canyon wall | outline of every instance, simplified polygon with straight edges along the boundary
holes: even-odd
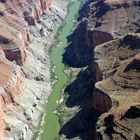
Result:
[[[30,30],[28,26],[35,26],[37,21],[38,23],[40,19],[44,12],[50,8],[51,4],[51,0],[47,0],[29,1],[26,0],[22,1],[18,1],[20,0],[13,1],[8,0],[4,1],[1,1],[0,6],[1,27],[0,32],[1,32],[0,36],[1,48],[4,52],[6,56],[6,58],[10,60],[11,61],[16,61],[17,64],[22,66],[25,61],[26,57],[25,51],[26,47],[29,43],[31,38],[30,37],[29,30]]]
[[[30,17],[33,19],[34,23],[38,21],[40,18],[44,11],[48,9],[51,5],[51,1],[47,1],[43,0],[34,2],[28,1],[12,1],[8,0],[4,1],[1,0],[0,3],[0,52],[0,83],[0,109],[1,111],[0,116],[1,128],[0,135],[0,139],[3,139],[4,135],[4,130],[3,113],[3,109],[9,105],[10,103],[14,103],[15,97],[18,96],[20,87],[21,87],[21,83],[23,78],[23,75],[19,66],[16,65],[23,65],[26,60],[26,55],[25,51],[30,41],[30,36],[29,29],[28,25],[31,25],[29,20],[27,20],[27,18],[29,19],[29,15],[25,17],[24,13],[28,11],[30,13]],[[15,62],[15,64],[13,63],[11,62]]]
[[[100,1],[94,2],[90,4],[90,10],[89,15],[90,16],[86,17],[87,29],[91,31],[92,30],[93,35],[92,40],[94,48],[94,59],[92,63],[97,63],[99,68],[96,72],[91,69],[95,74],[97,76],[100,70],[104,79],[100,80],[96,80],[95,89],[93,92],[93,107],[97,109],[102,112],[109,112],[101,116],[97,124],[99,134],[98,139],[139,139],[140,129],[133,126],[138,125],[139,119],[139,96],[139,79],[138,81],[139,73],[139,50],[140,52],[139,43],[140,39],[138,34],[135,33],[139,32],[139,1],[132,0],[130,1],[115,1],[107,0],[105,1]],[[131,114],[131,117],[126,117],[125,113],[126,114]],[[135,108],[137,108],[137,115],[135,115]],[[104,97],[103,93],[105,93],[107,97]],[[95,67],[95,65],[92,66]]]
[[[140,130],[139,127],[135,127],[140,124],[139,123],[139,107],[140,103],[139,86],[140,82],[139,80],[140,60],[139,62],[140,51],[139,47],[140,35],[139,33],[135,34],[130,34],[120,38],[96,47],[95,50],[95,56],[97,53],[97,63],[99,64],[100,70],[104,72],[105,78],[101,81],[96,83],[96,88],[100,89],[100,90],[105,92],[111,97],[113,104],[112,109],[107,111],[108,113],[101,115],[100,120],[99,118],[98,125],[99,127],[98,132],[100,132],[102,136],[102,139],[117,139],[115,138],[121,139],[125,138],[126,139],[139,139]],[[100,130],[103,128],[103,131]]]
[[[140,28],[139,19],[140,9],[140,0],[90,0],[85,3],[80,11],[80,15],[78,19],[79,23],[73,33],[67,37],[68,45],[63,55],[63,63],[71,68],[72,77],[77,71],[79,72],[74,80],[71,84],[67,86],[65,90],[68,95],[65,105],[59,113],[66,112],[61,119],[63,119],[63,125],[60,134],[64,134],[66,139],[72,139],[76,137],[83,139],[88,139],[109,140],[114,139],[136,140],[140,139],[140,130],[139,126],[140,118],[140,88],[140,72],[140,33],[139,35]],[[39,130],[35,130],[42,124],[40,118],[42,118],[45,104],[51,91],[50,76],[49,72],[50,66],[47,53],[57,29],[62,20],[66,14],[66,10],[67,2],[54,0],[0,0],[0,87],[0,139],[36,139]]]
[[[139,5],[139,1],[135,0],[125,1],[109,1],[105,0],[105,1],[101,0],[93,1],[88,0],[80,12],[80,16],[79,16],[78,20],[80,20],[78,26],[72,34],[68,36],[68,40],[69,44],[63,56],[63,63],[67,65],[67,66],[78,67],[84,67],[91,64],[93,59],[93,51],[94,47],[100,44],[111,40],[119,36],[127,34],[130,32],[139,32],[139,12],[140,14]]]
[[[80,115],[81,111],[89,109],[89,106],[93,108],[90,111],[95,113],[89,115],[86,110],[81,124],[82,128],[75,127],[75,131],[73,138],[78,136],[82,139],[86,138],[88,139],[109,140],[116,139],[135,140],[140,139],[140,135],[139,121],[140,117],[139,110],[140,103],[139,86],[140,63],[139,59],[140,45],[140,33],[139,35],[140,27],[139,23],[140,19],[139,15],[140,13],[140,0],[102,0],[92,1],[90,0],[85,2],[85,3],[80,11],[80,15],[78,19],[79,23],[77,27],[74,31],[68,38],[69,45],[63,55],[63,63],[72,68],[80,68],[87,67],[85,71],[81,70],[81,71],[77,76],[76,80],[69,85],[72,89],[69,89],[71,93],[66,103],[67,109],[77,107],[77,106],[70,107],[67,103],[70,97],[71,98],[75,99],[76,96],[71,94],[74,93],[79,97],[79,103],[81,101],[83,96],[84,104],[78,104],[79,112],[74,117],[64,124],[64,128],[69,126],[71,130],[72,129],[68,122],[73,122],[74,119]],[[83,73],[87,73],[87,77],[83,76],[83,78],[79,84],[75,83],[76,81],[80,80],[80,75],[85,74]],[[68,138],[70,138],[68,134],[62,129],[62,133]],[[83,125],[85,127],[82,135],[80,132],[83,130]],[[75,120],[77,123],[82,121]],[[75,92],[76,87],[79,89]],[[76,101],[77,104],[78,100],[76,97]],[[76,71],[73,69],[72,73]],[[80,93],[82,93],[80,97],[79,96]],[[85,103],[89,103],[88,105]]]
[[[20,72],[20,67],[9,61],[5,58],[5,55],[3,51],[1,49],[0,56],[0,108],[1,106],[0,111],[1,109],[0,118],[1,126],[0,139],[2,139],[4,135],[4,130],[3,115],[2,115],[4,110],[3,109],[9,104],[14,102],[14,98],[19,95],[18,94],[18,93],[22,80],[22,76],[23,78],[21,71]]]
[[[48,57],[48,50],[53,40],[53,37],[65,16],[66,14],[66,8],[68,3],[61,0],[59,2],[50,0],[0,0],[0,139],[3,140],[11,139],[9,140],[22,139],[27,140],[36,138],[41,126],[41,120],[44,113],[44,106],[46,103],[49,95],[51,91],[51,86],[49,68],[50,70],[50,63]],[[62,8],[60,7],[60,3],[64,7]]]

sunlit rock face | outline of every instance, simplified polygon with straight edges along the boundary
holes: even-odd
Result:
[[[139,30],[139,20],[140,20],[139,16],[140,12],[139,8],[140,6],[140,2],[136,0],[129,0],[131,1],[125,0],[108,0],[102,1],[104,0],[98,0],[100,1],[91,2],[89,6],[89,13],[85,20],[86,20],[87,24],[87,30],[93,31],[93,36],[92,38],[94,46],[95,46],[113,39],[113,38],[126,34],[130,32],[138,32]]]
[[[94,51],[95,53],[96,63],[98,64],[99,68],[103,75],[103,79],[95,84],[95,86],[98,90],[103,92],[107,94],[110,98],[112,103],[111,110],[109,107],[105,114],[102,114],[98,122],[98,127],[97,131],[100,133],[99,138],[106,139],[111,139],[115,140],[116,138],[121,139],[125,138],[127,140],[132,139],[136,140],[140,138],[140,131],[139,127],[140,123],[140,91],[139,93],[140,87],[140,49],[139,45],[140,41],[140,34],[132,33],[100,45],[96,47]],[[108,102],[104,101],[105,97],[101,102],[96,100],[93,95],[93,100],[94,104],[100,104],[97,106],[102,106],[102,102],[106,106]],[[103,94],[99,93],[101,95],[96,96],[97,99]]]
[[[35,1],[27,0],[6,0],[0,2],[0,27],[1,25],[0,34],[0,49],[4,50],[7,59],[8,59],[11,61],[17,61],[15,62],[19,65],[23,65],[24,61],[25,63],[26,57],[25,50],[27,45],[29,44],[30,40],[30,35],[28,26],[35,26],[37,21],[38,23],[40,19],[40,18],[45,10],[48,10],[51,5],[51,0],[39,0]]]
[[[86,4],[84,5],[82,10],[80,11],[81,17],[79,18],[80,22],[77,27],[72,34],[68,36],[68,40],[69,44],[63,56],[63,62],[67,65],[73,67],[84,67],[88,65],[92,64],[93,57],[93,53],[92,53],[95,47],[96,46],[109,41],[116,38],[116,37],[124,35],[133,32],[139,32],[140,23],[139,25],[140,17],[139,18],[140,10],[140,4],[139,0],[111,0],[95,0],[97,1],[88,0],[86,6]]]
[[[89,8],[90,9],[89,12],[87,21],[88,29],[93,30],[95,29],[101,31],[110,33],[114,36],[121,35],[131,32],[136,32],[139,28],[139,16],[138,16],[140,12],[139,8],[140,6],[140,2],[136,0],[129,0],[131,1],[125,0],[108,0],[102,1],[104,0],[101,0],[97,1],[90,3]]]
[[[14,99],[18,94],[19,89],[22,81],[22,77],[23,77],[20,70],[19,66],[16,65],[6,59],[3,51],[0,51],[0,127],[1,125],[0,130],[0,139],[1,137],[1,140],[4,135],[4,131],[3,114],[2,116],[3,112],[3,109],[9,104],[14,102]]]
[[[8,14],[14,15],[18,17],[23,20],[27,21],[29,25],[35,25],[35,22],[40,19],[40,18],[44,11],[50,8],[52,0],[39,0],[35,1],[29,0],[4,0],[6,1],[1,1],[1,13],[5,14],[5,12],[10,13]]]
[[[4,129],[10,132],[11,128],[5,125],[4,126],[3,118],[4,120],[3,114],[3,110],[11,103],[15,104],[15,99],[18,95],[20,90],[22,81],[24,76],[25,76],[21,71],[21,70],[20,66],[24,65],[27,57],[26,50],[32,39],[31,38],[30,28],[32,28],[32,26],[36,26],[36,22],[40,22],[40,19],[46,10],[49,10],[52,0],[0,0],[0,140],[2,140],[4,135]],[[10,116],[11,114],[7,115]]]

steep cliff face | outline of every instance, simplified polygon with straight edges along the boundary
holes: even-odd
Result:
[[[35,26],[37,21],[38,23],[40,19],[40,18],[45,10],[48,10],[51,5],[51,0],[47,0],[29,1],[26,0],[22,1],[18,1],[20,0],[13,1],[7,0],[5,1],[1,1],[0,4],[0,17],[1,23],[0,23],[2,28],[0,30],[1,30],[0,37],[1,49],[4,50],[7,59],[8,59],[11,61],[17,61],[15,62],[19,65],[22,65],[25,61],[26,57],[25,50],[27,45],[28,45],[30,40],[31,40],[28,26]]]
[[[131,71],[130,69],[126,68],[131,66],[136,67],[137,70],[138,68],[138,61],[133,58],[131,58],[132,56],[139,52],[139,35],[135,34],[126,35],[123,39],[118,37],[122,35],[128,34],[130,32],[138,32],[139,30],[139,17],[138,15],[140,11],[139,10],[139,1],[132,0],[130,1],[123,1],[125,0],[117,1],[112,1],[108,0],[102,1],[103,0],[99,1],[90,2],[86,8],[87,9],[89,9],[88,14],[84,15],[83,21],[81,21],[86,23],[86,26],[87,34],[84,35],[88,43],[84,46],[87,47],[91,47],[95,48],[95,56],[93,61],[92,63],[89,67],[94,75],[96,82],[98,82],[95,87],[100,85],[100,82],[108,76],[113,75],[112,79],[114,83],[118,84],[118,88],[120,85],[122,88],[126,88],[127,86],[130,88],[138,86],[138,81],[133,74],[133,73],[128,72],[126,74],[126,70]],[[104,95],[101,97],[97,97],[96,92],[93,92],[93,106],[97,108],[96,104],[97,100],[95,99],[99,98],[99,102],[100,102],[100,98],[105,99]],[[96,46],[103,43],[107,42],[112,40],[114,40],[106,45],[104,45],[104,49],[100,50],[103,53],[96,52],[100,47],[94,47]],[[123,61],[126,57],[128,60],[124,62],[122,68],[116,72],[115,68],[119,66],[119,60]],[[101,63],[98,63],[99,67],[95,65],[97,63],[95,62],[94,62],[96,59],[101,59],[101,57],[99,58],[98,55],[100,56],[104,55],[104,56],[103,60],[98,61]],[[126,77],[128,73],[130,73],[128,77],[132,76],[131,80],[130,81],[126,81]],[[103,93],[101,92],[108,93],[104,90],[100,90],[101,94]],[[110,105],[109,100],[107,101],[111,109],[111,103]],[[131,49],[126,49],[129,45]],[[127,67],[128,63],[133,63],[128,66]],[[107,84],[106,87],[110,86],[111,85]],[[112,91],[114,87],[112,85]],[[94,90],[100,92],[97,89]],[[115,47],[115,46],[120,46],[116,48]],[[106,102],[104,105],[107,106]],[[112,56],[116,58],[114,58],[110,57]],[[118,38],[115,40],[112,39]],[[100,96],[100,94],[97,95]],[[109,95],[108,98],[110,98]]]
[[[116,139],[114,138],[123,139],[139,139],[140,137],[140,131],[139,127],[135,127],[140,124],[139,123],[140,116],[139,112],[140,98],[139,91],[140,83],[139,79],[140,73],[140,47],[139,49],[140,34],[130,34],[125,36],[107,43],[100,45],[95,48],[95,55],[100,68],[105,78],[101,81],[97,83],[96,84],[96,88],[106,93],[111,97],[113,104],[112,108],[108,113],[101,115],[100,119],[98,123],[99,127],[98,131],[102,134],[102,139]],[[112,123],[110,123],[109,119],[112,115]]]
[[[41,125],[41,120],[44,113],[44,106],[46,102],[51,91],[51,86],[49,69],[50,63],[48,57],[48,49],[51,44],[53,40],[53,37],[66,14],[66,9],[68,2],[60,1],[53,1],[53,5],[51,6],[52,0],[0,0],[0,140],[7,139],[22,139],[27,140],[35,138],[39,132],[39,129],[35,129]],[[61,10],[60,3],[63,8]]]
[[[84,4],[83,8],[80,12],[80,16],[78,19],[79,23],[78,26],[72,34],[68,36],[68,40],[69,44],[64,53],[63,58],[63,63],[71,67],[77,68],[82,67],[89,67],[83,72],[88,71],[89,81],[92,80],[92,84],[85,81],[84,85],[81,83],[81,87],[77,85],[76,87],[75,81],[79,80],[79,76],[82,72],[79,73],[76,80],[69,86],[73,86],[73,90],[71,87],[71,92],[74,93],[79,97],[79,93],[84,93],[81,95],[85,100],[85,96],[89,96],[88,100],[91,104],[92,110],[97,110],[94,112],[95,116],[92,114],[84,114],[87,118],[83,118],[83,126],[85,122],[89,125],[85,131],[89,128],[92,132],[92,138],[90,137],[89,132],[87,135],[88,139],[94,139],[102,140],[116,139],[135,140],[140,139],[140,130],[139,126],[140,114],[139,115],[140,97],[139,92],[140,82],[139,77],[140,73],[140,45],[140,35],[139,33],[140,27],[139,23],[140,19],[139,15],[140,13],[140,0],[98,0],[93,1],[89,0]],[[68,129],[69,123],[66,123],[63,127]],[[87,105],[84,105],[80,108],[89,109]],[[86,119],[91,117],[93,118],[91,124],[91,120],[87,121]],[[80,133],[80,129],[76,128],[74,130]],[[84,92],[90,87],[91,90],[88,92]],[[75,95],[70,94],[70,98],[75,97]],[[102,114],[99,119],[99,115],[96,116],[97,113]],[[75,117],[69,120],[73,122]],[[75,88],[79,90],[75,93]],[[96,124],[97,119],[100,121]],[[63,134],[67,136],[67,132]],[[76,117],[80,114],[80,110],[79,113]],[[69,98],[66,100],[69,101]],[[79,100],[81,101],[81,97]]]
[[[21,71],[20,73],[20,69],[19,67],[9,63],[10,64],[8,64],[3,61],[1,61],[1,77],[0,81],[1,85],[0,84],[1,88],[1,96],[0,94],[2,100],[1,103],[3,107],[7,106],[8,104],[14,102],[15,95],[16,96],[18,95],[18,93],[20,86],[22,78]]]
[[[6,12],[13,15],[14,15],[21,19],[24,23],[24,20],[28,22],[28,25],[35,25],[35,22],[40,20],[41,16],[45,10],[48,10],[50,8],[52,0],[39,0],[35,1],[27,0],[17,0],[13,1],[15,0],[9,1],[11,0],[4,0],[6,1],[1,1],[1,13],[6,14]]]
[[[103,2],[96,2],[92,5],[93,9],[91,7],[94,17],[88,17],[88,28],[91,29],[92,27],[94,34],[94,30],[101,32],[109,33],[112,37],[112,41],[108,42],[101,39],[98,43],[98,38],[107,38],[104,34],[101,35],[97,33],[94,37],[95,41],[95,45],[100,45],[95,47],[94,54],[95,59],[103,76],[103,79],[95,84],[95,86],[101,93],[97,95],[100,97],[102,92],[106,93],[110,98],[112,103],[110,107],[105,111],[109,113],[102,114],[98,122],[98,129],[99,134],[97,138],[100,139],[140,139],[139,133],[140,134],[138,126],[137,129],[135,126],[139,125],[139,117],[140,119],[139,110],[139,76],[139,54],[140,50],[139,45],[140,41],[139,34],[129,34],[123,37],[117,37],[126,34],[130,32],[139,32],[139,18],[137,14],[139,14],[139,1],[107,1],[107,0]],[[98,103],[105,106],[109,104],[109,101],[103,103],[104,99],[98,102],[93,95],[93,102]],[[95,24],[94,28],[91,26]],[[95,107],[94,103],[92,107]],[[99,110],[100,112],[100,108],[96,108]],[[136,109],[137,112],[135,116]]]
[[[91,30],[93,32],[92,37],[93,42],[94,46],[95,46],[113,39],[114,38],[118,36],[126,34],[130,32],[138,32],[139,28],[139,12],[140,14],[139,5],[139,1],[135,0],[125,1],[127,0],[118,0],[114,1],[108,0],[102,1],[104,0],[100,0],[98,1],[97,1],[90,3],[89,8],[90,10],[88,15],[86,19],[85,19],[87,23],[87,30]]]
[[[14,102],[14,99],[18,94],[19,89],[22,81],[22,77],[21,72],[19,66],[16,65],[12,63],[6,59],[4,54],[2,50],[0,53],[0,125],[1,123],[0,132],[0,139],[3,139],[4,134],[4,130],[3,115],[3,109],[9,104]]]
[[[22,65],[25,61],[26,56],[25,54],[25,50],[24,43],[21,32],[16,29],[16,27],[10,27],[13,25],[8,25],[7,22],[2,19],[1,19],[1,24],[0,22],[1,27],[0,32],[0,50],[3,50],[7,59],[9,59],[11,61],[16,61],[17,64]]]
[[[90,10],[89,15],[87,19],[88,27],[89,30],[96,30],[98,31],[110,33],[113,37],[126,34],[130,32],[137,32],[139,28],[139,16],[138,16],[140,12],[139,9],[139,1],[135,0],[129,0],[131,1],[123,0],[115,0],[117,1],[106,0],[104,1],[100,0],[98,1],[97,1],[90,3]]]
[[[140,12],[139,7],[140,9],[139,1],[135,0],[125,1],[126,0],[116,1],[102,0],[92,1],[88,0],[81,11],[80,12],[81,15],[79,19],[80,21],[78,26],[75,30],[68,38],[69,45],[66,49],[63,59],[64,64],[65,64],[72,67],[83,67],[91,64],[93,59],[93,51],[94,47],[100,44],[111,40],[119,36],[127,34],[130,32],[139,32],[139,26],[140,28],[139,22],[140,18],[139,17]]]

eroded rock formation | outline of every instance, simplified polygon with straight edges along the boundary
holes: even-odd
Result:
[[[17,1],[19,0],[13,1],[8,0],[4,1],[1,1],[0,4],[0,18],[1,22],[0,25],[1,27],[0,32],[0,37],[1,49],[4,50],[7,59],[8,59],[11,61],[15,61],[18,63],[17,64],[21,65],[25,62],[26,56],[25,51],[26,47],[24,46],[28,45],[30,40],[31,40],[28,26],[35,26],[37,21],[38,23],[40,19],[40,18],[45,10],[48,10],[51,5],[51,1],[53,0],[48,0],[28,1],[27,0],[21,1]]]
[[[91,64],[93,59],[91,54],[89,53],[92,52],[94,47],[100,44],[111,40],[119,36],[127,34],[130,32],[139,32],[139,15],[140,13],[139,6],[140,8],[139,1],[135,0],[130,0],[129,2],[124,0],[119,1],[103,0],[92,1],[88,0],[86,5],[84,5],[83,9],[80,13],[81,15],[79,24],[75,31],[68,37],[68,42],[70,43],[64,54],[64,58],[63,61],[66,65],[74,67],[81,67],[86,66]],[[68,52],[73,52],[71,53],[73,54],[69,54]],[[74,50],[72,51],[70,49]]]
[[[48,49],[52,42],[53,37],[66,14],[65,10],[68,2],[64,2],[60,1],[58,2],[54,0],[52,5],[52,0],[0,0],[0,140],[7,139],[23,139],[25,140],[34,139],[39,131],[38,127],[41,125],[41,119],[44,113],[44,106],[50,93],[51,89],[50,77],[49,70]],[[63,9],[59,7],[60,2]]]
[[[139,112],[140,98],[139,91],[140,83],[139,79],[140,73],[140,56],[139,42],[140,40],[140,34],[130,34],[125,36],[107,43],[100,45],[95,48],[95,56],[97,53],[97,62],[99,65],[100,69],[104,74],[104,79],[96,84],[96,88],[97,88],[106,93],[111,97],[113,103],[114,103],[111,110],[106,114],[101,116],[99,122],[97,123],[101,126],[99,130],[101,133],[103,139],[116,139],[114,138],[123,139],[135,139],[139,138],[140,131],[139,127],[135,127],[140,124],[139,123],[139,117],[140,119]],[[110,115],[112,115],[113,116],[112,121],[113,124],[108,123],[109,126],[104,125],[108,122],[106,122]],[[101,131],[100,130],[103,126],[104,127],[103,131]]]
[[[138,107],[140,103],[139,97],[139,55],[140,49],[139,47],[140,35],[135,33],[139,31],[139,18],[137,14],[139,14],[139,1],[111,1],[107,0],[105,1],[96,2],[91,5],[92,16],[88,17],[88,28],[101,32],[109,33],[112,37],[111,41],[107,40],[105,41],[101,39],[100,42],[94,44],[96,45],[100,45],[95,47],[94,54],[94,61],[96,61],[103,76],[102,80],[96,82],[95,86],[99,91],[107,94],[110,98],[112,103],[112,107],[108,108],[107,113],[103,114],[100,118],[98,122],[98,133],[99,131],[98,139],[139,139],[140,130],[139,127],[134,127],[139,124],[139,117],[140,119]],[[105,35],[101,35],[97,33],[94,38],[96,43],[99,38],[106,37]],[[93,102],[98,103],[106,105],[110,103],[103,103],[104,99],[100,102],[93,98]],[[129,113],[131,117],[126,117]],[[100,95],[98,93],[99,98],[101,96],[101,92]],[[93,25],[96,24],[93,29]],[[135,113],[137,109],[136,116]],[[131,32],[131,34],[127,34]],[[95,92],[93,95],[97,93]]]
[[[116,140],[114,139],[136,140],[140,139],[140,129],[139,124],[140,116],[139,112],[140,100],[140,94],[139,90],[140,84],[140,36],[139,32],[140,30],[140,23],[139,25],[140,17],[139,18],[140,10],[140,0],[99,0],[95,1],[89,0],[84,4],[83,8],[80,12],[79,22],[78,26],[72,34],[68,38],[69,45],[64,53],[63,58],[63,63],[71,67],[77,68],[82,67],[89,66],[86,70],[91,77],[91,79],[89,78],[93,83],[93,84],[86,82],[80,85],[82,87],[77,86],[78,90],[77,93],[78,97],[80,92],[84,93],[83,98],[91,92],[92,93],[88,101],[92,103],[91,104],[92,108],[96,110],[95,113],[95,117],[92,113],[94,119],[92,124],[90,119],[90,121],[86,123],[90,123],[90,129],[93,133],[92,138],[99,140]],[[88,105],[82,105],[81,109],[86,108],[88,111]],[[95,119],[97,112],[101,113],[100,117]],[[86,120],[89,116],[85,114],[86,118],[83,122],[83,126]],[[86,90],[92,87],[93,89],[86,93]],[[76,84],[71,91],[75,92]],[[91,135],[87,134],[87,138],[91,139]],[[81,138],[85,139],[81,135],[77,135]],[[81,130],[76,129],[80,134]],[[70,123],[66,123],[64,127],[68,125]],[[98,120],[98,123],[93,122]],[[84,85],[85,90],[82,89]],[[91,54],[92,50],[94,52]],[[79,80],[79,77],[76,78]],[[69,96],[72,98],[72,95]],[[72,121],[73,119],[69,120]]]
[[[19,90],[22,80],[22,76],[19,66],[16,65],[6,59],[4,54],[2,50],[0,53],[0,127],[1,125],[0,130],[0,139],[3,139],[4,134],[4,130],[3,115],[2,116],[3,112],[3,109],[9,104],[14,102],[14,98],[18,95]]]

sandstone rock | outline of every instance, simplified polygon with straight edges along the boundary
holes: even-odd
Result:
[[[93,125],[98,118],[97,133],[93,130],[96,125],[89,130],[93,131],[92,136],[94,140],[119,140],[123,139],[128,140],[135,140],[140,139],[140,132],[139,123],[140,118],[139,114],[140,96],[140,51],[140,34],[138,33],[140,30],[140,23],[139,25],[140,17],[140,1],[138,0],[87,0],[85,4],[80,12],[81,16],[77,19],[80,21],[77,27],[72,34],[67,37],[69,44],[65,51],[63,55],[63,63],[70,67],[79,68],[88,66],[89,74],[85,79],[88,77],[94,84],[88,83],[85,87],[86,80],[84,84],[80,80],[80,87],[75,83],[80,79],[79,76],[81,72],[78,74],[77,79],[68,86],[72,92],[67,100],[66,104],[68,107],[70,99],[78,96],[77,102],[81,100],[78,93],[84,93],[83,97],[85,100],[85,95],[89,95],[89,102],[92,100],[91,108],[97,110],[95,111],[103,114],[100,117],[100,118],[91,115],[92,118],[96,117],[93,121],[93,123],[89,122],[90,124],[89,128]],[[71,124],[66,123],[63,129],[68,129],[67,127]],[[79,115],[75,115],[69,122],[73,122],[73,120]],[[86,105],[81,107],[88,110],[88,106]],[[65,135],[69,137],[69,132],[68,134],[63,130]],[[77,131],[80,133],[78,128],[72,131]],[[85,92],[90,87],[91,91]],[[76,93],[73,96],[72,93]]]
[[[138,126],[136,125],[140,125],[139,122],[140,116],[139,112],[140,98],[139,94],[140,86],[140,80],[139,82],[140,74],[140,60],[139,62],[140,56],[140,47],[139,49],[140,34],[128,34],[128,35],[100,45],[95,48],[95,56],[97,60],[97,63],[104,76],[104,79],[96,83],[96,88],[107,94],[111,98],[112,102],[112,107],[105,112],[109,112],[108,113],[101,115],[101,116],[98,122],[99,127],[98,131],[101,135],[103,140],[104,139],[139,139],[140,137],[140,130]],[[112,120],[108,121],[111,116],[112,116]]]
[[[1,104],[0,111],[3,113],[0,113],[0,139],[7,140],[17,140],[21,139],[26,140],[34,139],[39,132],[42,127],[41,119],[44,113],[44,106],[46,103],[51,91],[50,72],[50,63],[48,55],[48,50],[53,40],[53,37],[66,14],[66,9],[68,2],[60,1],[53,1],[53,7],[51,4],[52,0],[11,0],[13,1],[8,0],[4,1],[0,1],[0,50],[2,53],[2,57],[0,57],[0,61],[2,61],[0,64],[0,83],[3,83],[5,85],[0,86],[0,106]],[[28,13],[26,14],[27,22],[23,13]],[[31,18],[31,24],[28,19],[28,18]],[[60,9],[62,5],[63,9]],[[51,31],[46,30],[50,29]],[[43,30],[39,30],[43,28]]]
[[[7,0],[6,1],[2,0],[0,2],[0,57],[0,139],[3,139],[4,133],[3,112],[3,108],[5,111],[5,107],[11,103],[15,103],[15,98],[18,96],[23,76],[22,76],[20,68],[16,64],[20,65],[24,64],[27,56],[26,55],[26,46],[29,45],[29,44],[31,40],[28,25],[36,25],[36,21],[40,20],[42,14],[43,14],[44,10],[48,10],[49,9],[51,4],[51,0],[44,0],[32,1],[22,0],[18,1],[18,0],[13,1]],[[8,131],[7,138],[14,138],[14,140],[19,139],[26,139],[26,134],[23,130],[19,130],[22,124],[23,123],[19,122],[19,129],[18,127],[12,128],[11,125],[7,126],[4,128]],[[26,111],[26,115],[27,119],[32,119],[32,117],[30,111]],[[13,136],[10,135],[11,131],[13,131]],[[12,61],[13,63],[9,62],[8,60]],[[28,14],[24,15],[26,14],[24,13],[30,13]],[[5,117],[4,120],[6,120]]]
[[[117,1],[105,0],[106,1],[100,0],[102,1],[91,2],[89,8],[89,12],[88,16],[85,20],[87,24],[87,30],[89,30],[93,31],[93,43],[95,46],[113,39],[114,38],[118,36],[124,35],[129,33],[130,32],[137,32],[139,29],[139,20],[140,20],[139,16],[138,16],[140,12],[139,7],[139,1],[135,0],[126,1],[126,0]]]
[[[17,96],[19,88],[20,88],[20,86],[22,78],[21,72],[19,67],[10,62],[4,57],[4,53],[1,52],[0,57],[1,64],[0,71],[1,74],[0,79],[1,92],[1,96],[3,100],[2,106],[6,106],[7,104],[12,102],[14,101],[14,97]]]
[[[139,32],[140,23],[139,25],[140,17],[139,19],[140,8],[139,1],[135,0],[126,1],[128,0],[114,1],[102,0],[94,1],[88,0],[86,5],[83,6],[83,8],[80,13],[81,13],[80,22],[75,30],[72,34],[67,37],[68,39],[69,44],[63,56],[63,63],[69,66],[78,68],[79,67],[84,67],[88,65],[91,65],[93,58],[93,53],[92,53],[95,47],[96,46],[114,39],[117,37],[127,34],[131,32]]]
[[[0,139],[2,139],[4,134],[3,135],[4,131],[3,114],[2,116],[3,112],[4,107],[5,107],[10,103],[14,102],[15,95],[16,97],[18,94],[19,89],[21,84],[22,78],[21,72],[19,66],[17,66],[6,59],[3,51],[1,49],[0,56],[0,126],[1,124],[0,131]]]
[[[0,5],[1,11],[1,18],[0,16],[1,24],[0,35],[0,39],[1,49],[3,49],[5,53],[7,59],[8,59],[11,61],[17,61],[15,62],[19,65],[23,65],[23,62],[24,64],[26,58],[25,49],[25,45],[28,45],[30,40],[30,35],[28,27],[26,27],[29,25],[34,26],[36,25],[36,21],[39,21],[41,16],[45,10],[47,10],[50,8],[52,0],[48,0],[28,1],[27,0],[21,1],[23,0],[17,1],[11,1],[7,0],[9,1],[1,1]]]

